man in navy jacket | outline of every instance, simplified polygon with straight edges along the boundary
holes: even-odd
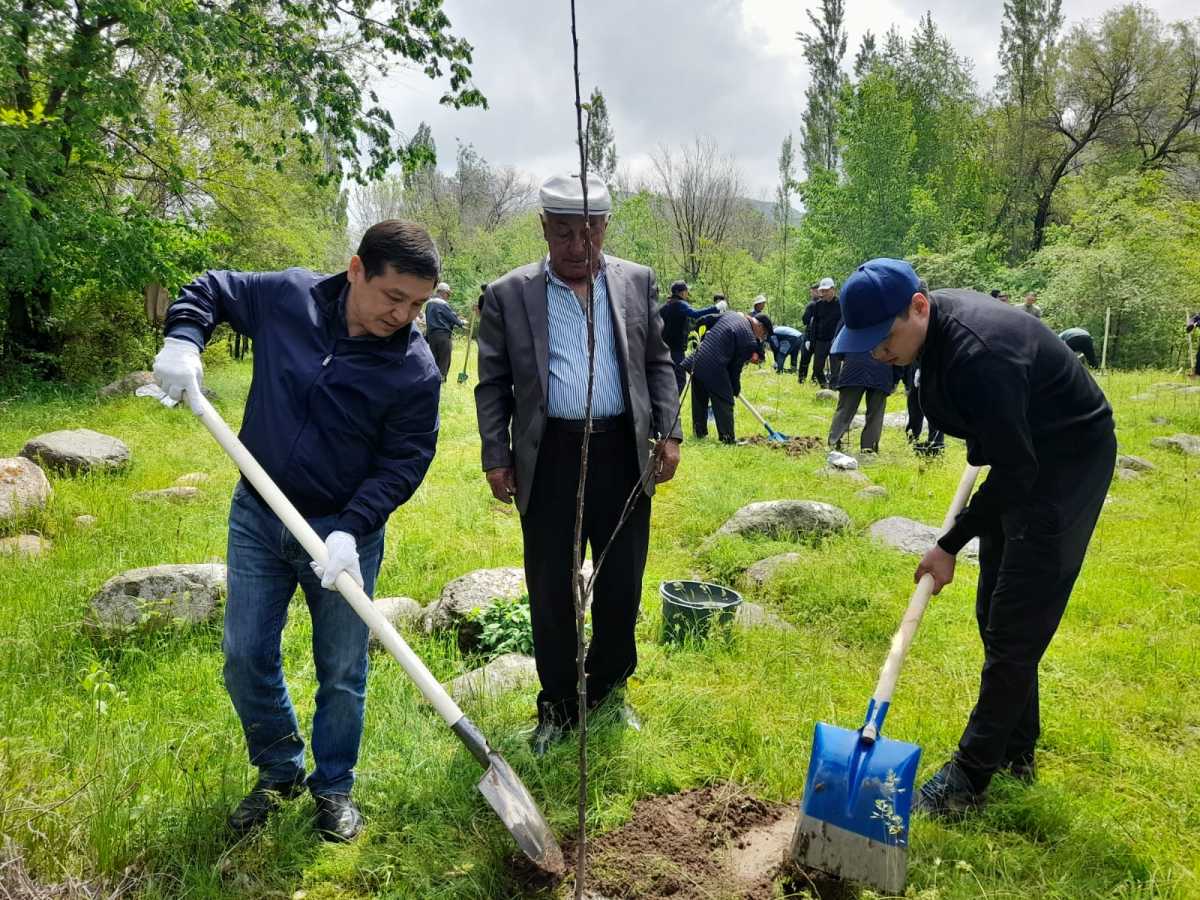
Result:
[[[229,826],[240,834],[262,823],[282,797],[296,797],[307,786],[317,801],[317,828],[327,840],[351,840],[363,821],[350,795],[361,738],[366,685],[368,628],[332,587],[337,575],[346,570],[371,595],[381,562],[386,520],[420,485],[435,452],[441,378],[427,344],[411,325],[437,282],[440,260],[429,234],[413,223],[386,220],[368,229],[346,272],[328,277],[298,268],[268,273],[209,271],[183,289],[166,316],[164,346],[154,363],[155,378],[171,400],[187,399],[196,411],[202,373],[200,354],[218,324],[225,321],[254,341],[253,373],[240,439],[326,543],[329,564],[318,567],[244,479],[235,489],[229,520],[224,680],[243,727],[251,764],[259,769],[257,784],[230,817]],[[311,738],[315,769],[305,778],[305,746],[283,676],[280,636],[297,583],[303,588],[313,623],[313,655],[318,683]]]
[[[699,438],[707,437],[707,410],[711,402],[720,440],[725,443],[735,443],[733,400],[740,392],[741,370],[754,354],[761,353],[762,342],[772,334],[773,326],[767,314],[748,315],[741,313],[725,313],[708,332],[696,351],[684,360],[682,368],[692,373],[692,422],[694,435]]]
[[[723,312],[727,308],[724,300],[719,300],[711,306],[697,309],[690,305],[689,287],[686,282],[679,280],[672,283],[670,296],[659,308],[659,315],[662,320],[662,337],[670,352],[675,371],[677,385],[681,394],[686,380],[686,375],[681,366],[686,353],[689,333],[692,327],[692,321],[705,316]]]

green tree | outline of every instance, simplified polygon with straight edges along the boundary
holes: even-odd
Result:
[[[0,109],[0,211],[0,301],[5,307],[4,354],[50,364],[60,340],[54,329],[55,303],[92,278],[139,291],[171,246],[154,243],[162,227],[161,211],[129,187],[147,176],[158,186],[169,216],[186,228],[195,226],[182,199],[204,192],[207,186],[190,180],[186,160],[172,151],[192,139],[181,126],[189,99],[197,94],[222,97],[249,111],[283,104],[290,112],[279,131],[257,144],[230,134],[231,144],[247,162],[283,165],[290,154],[332,183],[344,175],[357,180],[377,177],[408,158],[405,145],[395,139],[394,121],[373,91],[358,86],[399,59],[416,63],[432,78],[448,68],[450,87],[442,99],[453,106],[482,105],[485,99],[470,83],[471,45],[453,35],[439,0],[418,0],[381,6],[366,0],[307,0],[298,4],[245,0],[234,5],[171,0],[150,4],[137,0],[76,0],[69,10],[59,0],[0,0]],[[93,248],[97,233],[147,250],[139,259],[84,253],[83,267],[63,265],[72,248]]]
[[[809,67],[811,80],[806,92],[806,107],[803,115],[802,148],[806,170],[810,176],[821,169],[836,170],[838,163],[838,102],[847,78],[840,67],[846,51],[847,33],[843,26],[845,14],[845,0],[821,0],[820,17],[808,10],[807,15],[815,34],[799,32],[796,37],[802,43],[804,57]]]
[[[611,182],[615,175],[617,166],[617,155],[615,145],[615,137],[609,117],[606,101],[600,89],[595,87],[588,102],[587,125],[586,133],[588,168],[602,179],[606,184]]]
[[[790,132],[783,140],[778,161],[779,183],[776,190],[775,222],[779,235],[780,250],[779,255],[779,274],[778,293],[781,298],[789,297],[787,264],[788,260],[788,242],[792,228],[792,198],[796,189],[795,164],[792,136]]]

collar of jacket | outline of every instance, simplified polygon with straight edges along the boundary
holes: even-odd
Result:
[[[337,335],[348,339],[382,343],[390,349],[394,347],[403,356],[407,351],[410,337],[413,329],[411,323],[388,337],[379,337],[368,334],[355,338],[349,338],[345,317],[345,303],[349,290],[349,284],[347,271],[325,277],[317,282],[309,290],[318,310],[327,323],[333,325]]]
[[[546,283],[553,281],[569,289],[569,287],[553,270],[548,253],[543,260]],[[593,276],[593,280],[601,274],[605,274],[607,267],[607,260],[605,255],[601,252],[598,262],[598,270],[596,276]]]

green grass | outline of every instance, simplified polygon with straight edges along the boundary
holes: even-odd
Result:
[[[71,875],[118,880],[127,870],[144,897],[371,897],[478,898],[515,896],[504,865],[513,847],[472,786],[479,770],[388,657],[374,656],[357,792],[370,823],[364,838],[348,848],[323,845],[309,831],[310,800],[293,804],[255,839],[232,845],[222,836],[222,819],[250,782],[240,731],[222,684],[219,625],[156,635],[121,646],[95,645],[79,627],[90,595],[110,576],[134,566],[224,558],[226,512],[235,470],[191,415],[131,397],[99,404],[90,391],[47,388],[0,400],[0,456],[15,454],[30,435],[57,428],[88,427],[123,438],[134,452],[131,470],[117,477],[55,479],[51,506],[9,531],[36,529],[54,542],[53,552],[38,560],[0,558],[0,835],[14,842],[43,881]],[[686,442],[678,477],[658,493],[639,631],[640,666],[629,693],[648,724],[640,735],[601,729],[593,739],[590,823],[598,831],[621,826],[638,798],[720,780],[736,780],[768,799],[794,802],[801,792],[814,720],[857,726],[910,587],[915,559],[874,547],[863,533],[872,520],[894,514],[939,523],[964,463],[961,445],[954,441],[945,460],[921,463],[906,450],[900,430],[887,429],[880,460],[866,471],[890,492],[885,500],[858,500],[856,484],[818,476],[821,455],[795,459],[769,449]],[[1140,372],[1101,379],[1116,409],[1122,451],[1147,457],[1160,467],[1139,481],[1115,483],[1064,623],[1042,666],[1042,780],[1030,790],[999,779],[984,814],[954,826],[914,821],[909,884],[919,897],[1200,897],[1200,535],[1198,460],[1148,446],[1156,434],[1200,433],[1200,399],[1161,392],[1151,401],[1132,401],[1166,373]],[[471,385],[459,386],[452,377],[445,390],[440,450],[423,487],[391,520],[378,596],[407,595],[427,603],[450,578],[480,567],[521,564],[520,525],[511,509],[491,500],[479,470]],[[974,699],[982,656],[973,618],[974,568],[963,564],[957,581],[933,602],[900,683],[888,734],[921,744],[926,775],[951,753]],[[792,549],[803,556],[752,598],[798,625],[797,634],[747,633],[700,648],[666,649],[658,644],[660,579],[698,577],[731,582],[752,561]],[[562,835],[573,827],[576,774],[573,743],[535,762],[519,735],[532,719],[532,690],[468,709],[522,775]],[[745,502],[775,498],[818,498],[844,507],[855,523],[851,533],[810,544],[725,539],[701,551],[701,542]],[[793,434],[825,434],[831,411],[793,381],[764,371],[745,375],[746,392],[775,426]],[[287,674],[303,722],[311,716],[315,684],[305,609],[298,601],[284,637]],[[191,470],[212,474],[200,501],[184,506],[133,504],[133,491],[164,487]],[[211,365],[208,379],[228,420],[238,420],[248,384],[248,364]],[[452,677],[465,667],[451,641],[420,639],[413,644],[440,678]],[[83,512],[99,517],[96,528],[79,532],[72,519]]]

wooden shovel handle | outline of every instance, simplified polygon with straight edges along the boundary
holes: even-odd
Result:
[[[899,628],[893,637],[888,655],[881,671],[873,697],[875,709],[890,702],[901,668],[933,592],[934,583],[932,575],[926,573],[918,583],[911,597]],[[964,471],[938,537],[950,530],[958,515],[965,506],[974,486],[980,468],[969,464]],[[873,722],[866,727],[874,728]]]

